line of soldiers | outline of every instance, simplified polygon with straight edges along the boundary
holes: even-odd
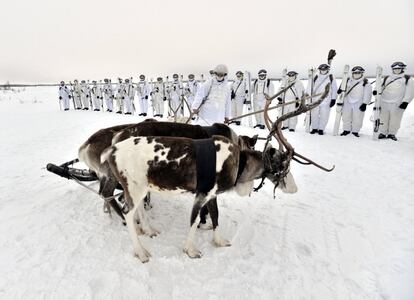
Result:
[[[61,108],[66,111],[70,109],[71,100],[75,110],[85,110],[104,111],[104,103],[108,112],[115,112],[130,115],[136,113],[135,102],[136,98],[139,105],[139,116],[147,116],[149,101],[152,106],[154,117],[164,117],[164,103],[168,102],[169,112],[169,116],[174,113],[183,114],[184,108],[182,104],[182,96],[186,96],[186,101],[191,105],[197,90],[199,83],[193,74],[188,75],[188,80],[185,85],[179,79],[178,74],[174,74],[172,82],[164,82],[162,77],[158,77],[156,82],[147,82],[144,75],[139,75],[140,81],[137,83],[133,83],[132,78],[123,80],[120,77],[117,84],[113,84],[110,79],[104,79],[103,85],[94,80],[91,85],[84,80],[79,83],[76,79],[73,84],[67,85],[62,81],[59,87],[59,97]]]
[[[112,84],[110,79],[105,79],[102,85],[93,80],[91,85],[83,80],[79,84],[76,79],[70,87],[61,82],[59,89],[59,98],[63,104],[63,109],[68,111],[71,99],[75,109],[100,111],[104,109],[104,103],[108,112],[132,114],[136,112],[134,101],[138,97],[139,116],[147,116],[149,103],[151,104],[153,117],[164,117],[164,107],[168,104],[168,116],[181,116],[185,114],[183,99],[188,103],[189,114],[197,115],[196,122],[209,125],[215,122],[229,121],[231,117],[241,116],[247,108],[252,111],[257,111],[263,109],[265,104],[265,94],[274,95],[274,84],[267,76],[267,71],[263,69],[259,71],[257,79],[250,82],[249,77],[239,70],[236,74],[236,78],[231,85],[228,81],[228,68],[224,65],[218,65],[215,69],[210,71],[210,77],[206,80],[196,81],[194,75],[190,74],[186,83],[175,73],[172,81],[163,81],[163,77],[158,77],[156,82],[147,82],[144,75],[139,75],[139,83],[133,83],[131,79],[120,80],[116,85]],[[342,106],[343,131],[340,136],[345,136],[351,133],[358,138],[362,125],[367,105],[371,104],[372,93],[372,86],[364,75],[365,69],[360,66],[353,67],[351,71],[352,75],[347,81],[345,90],[338,89],[335,78],[330,72],[330,66],[322,63],[318,68],[318,74],[312,74],[309,78],[306,90],[296,71],[286,72],[285,80],[282,84],[280,89],[293,83],[291,87],[278,98],[279,103],[298,101],[304,94],[313,95],[323,92],[328,84],[330,85],[328,97],[306,117],[305,123],[308,123],[310,134],[324,135],[329,118],[331,109],[336,103],[337,96],[344,92],[344,102],[337,104]],[[379,139],[389,138],[397,141],[396,135],[401,123],[401,119],[404,111],[414,96],[414,80],[405,74],[406,65],[401,62],[396,62],[391,65],[392,74],[383,77],[380,117],[380,130]],[[283,130],[295,131],[298,121],[297,116],[283,123]],[[265,129],[262,113],[255,114],[256,123],[254,127]],[[286,113],[294,110],[298,107],[298,103],[286,105],[280,113]],[[241,124],[240,118],[232,122],[237,125]]]

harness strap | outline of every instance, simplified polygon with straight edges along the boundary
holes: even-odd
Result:
[[[239,158],[239,162],[237,175],[235,183],[235,185],[237,184],[239,179],[245,168],[247,160],[247,158],[246,154],[242,151],[240,151]]]
[[[348,96],[353,89],[362,82],[360,81],[359,81],[351,87],[346,93],[345,96]]]
[[[210,138],[210,139],[193,140],[193,144],[195,148],[196,156],[196,173],[197,179],[196,192],[206,194],[213,188],[216,182],[216,150],[214,140]]]

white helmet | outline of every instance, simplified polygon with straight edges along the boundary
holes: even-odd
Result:
[[[226,76],[228,74],[228,70],[227,66],[223,64],[219,64],[219,66],[218,64],[214,70],[214,73],[218,76]]]

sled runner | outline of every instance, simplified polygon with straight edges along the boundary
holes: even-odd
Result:
[[[59,176],[63,177],[67,179],[76,179],[80,181],[97,181],[98,179],[96,173],[90,170],[74,168],[73,165],[80,161],[77,159],[75,159],[68,162],[64,163],[60,165],[56,165],[52,163],[48,163],[46,167],[47,170]]]

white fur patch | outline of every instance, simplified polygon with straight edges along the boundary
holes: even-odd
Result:
[[[218,140],[217,140],[214,142],[216,146],[218,145],[220,146],[220,150],[217,152],[216,157],[216,172],[219,173],[222,169],[225,161],[231,154],[230,150],[229,149],[231,145],[228,143]]]
[[[298,190],[298,188],[296,184],[293,176],[290,171],[289,171],[286,176],[283,180],[284,181],[284,185],[281,188],[282,192],[287,193],[296,193]]]
[[[250,181],[242,183],[237,183],[236,187],[235,185],[235,190],[238,195],[243,197],[246,196],[251,195],[249,194],[253,191],[254,185],[254,181]]]

